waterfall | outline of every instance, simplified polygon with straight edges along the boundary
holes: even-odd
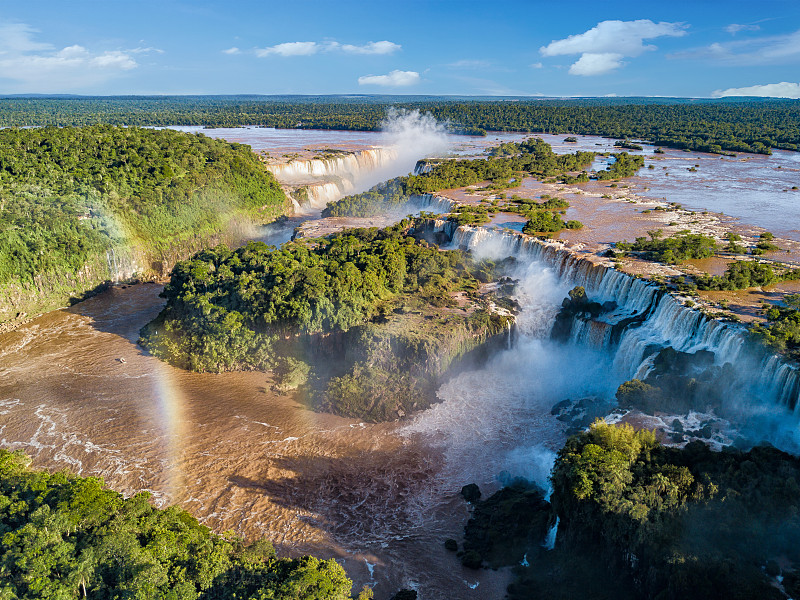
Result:
[[[556,539],[558,527],[560,520],[558,516],[553,526],[549,529],[544,541],[543,546],[546,550],[553,550],[555,546]]]
[[[595,319],[576,319],[570,332],[571,341],[605,350],[613,355],[614,368],[624,379],[643,378],[652,367],[653,349],[671,346],[677,351],[692,353],[702,350],[713,352],[715,365],[731,364],[735,366],[734,381],[728,382],[750,399],[755,398],[765,403],[781,403],[794,412],[800,393],[800,380],[797,369],[757,344],[749,343],[747,329],[741,325],[721,322],[684,305],[677,299],[654,284],[618,271],[608,266],[595,264],[564,248],[560,243],[544,241],[520,233],[462,226],[450,234],[452,247],[470,249],[477,257],[496,259],[513,256],[519,259],[544,263],[563,281],[573,286],[583,286],[589,298],[600,303],[608,302],[613,308]],[[429,226],[449,234],[447,226],[433,223]]]
[[[284,183],[308,183],[309,179],[325,178],[335,176],[354,182],[360,178],[366,173],[375,171],[386,166],[397,158],[397,152],[392,148],[374,148],[366,150],[358,151],[329,158],[325,158],[302,160],[293,160],[285,164],[268,165],[267,169],[272,172],[278,180]]]
[[[296,214],[311,214],[325,208],[328,203],[363,189],[370,177],[374,178],[391,166],[397,160],[398,154],[394,148],[374,148],[327,158],[295,160],[282,164],[268,165],[267,169],[284,185],[304,190],[306,194],[301,194],[289,192]]]
[[[431,172],[433,169],[433,165],[429,160],[422,159],[417,162],[414,168],[413,175],[422,175]]]
[[[451,212],[455,203],[449,199],[433,194],[424,194],[420,195],[411,195],[408,204],[409,208],[414,208],[417,212],[421,211],[432,212],[438,214]]]

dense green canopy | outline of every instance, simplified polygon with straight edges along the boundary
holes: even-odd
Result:
[[[650,431],[635,431],[630,425],[614,426],[598,421],[586,432],[570,438],[559,453],[552,475],[554,509],[561,518],[559,536],[566,544],[579,544],[583,551],[595,552],[608,566],[631,575],[641,598],[678,599],[720,597],[740,599],[785,597],[771,584],[770,573],[777,558],[796,567],[800,562],[797,543],[800,535],[800,460],[770,447],[757,447],[747,453],[731,448],[715,453],[701,442],[690,443],[684,449],[661,446]],[[797,590],[798,577],[792,576],[792,590]]]
[[[128,236],[133,240],[164,247],[182,237],[219,231],[223,221],[220,213],[243,211],[253,213],[266,206],[265,218],[272,218],[283,209],[283,195],[277,183],[245,145],[230,144],[198,135],[181,134],[175,131],[116,127],[100,125],[82,128],[0,129],[0,266],[0,284],[12,277],[31,277],[49,265],[43,260],[71,266],[79,265],[88,252]],[[38,256],[52,252],[55,256],[44,259]]]
[[[239,598],[245,600],[344,600],[350,598],[351,582],[335,560],[320,560],[313,557],[277,558],[270,542],[258,541],[248,545],[233,535],[216,536],[189,514],[175,506],[162,510],[153,507],[146,492],[127,499],[105,487],[101,479],[76,477],[64,472],[54,473],[30,470],[26,456],[0,449],[0,598],[27,600],[65,600],[82,596],[100,600],[125,599],[205,600]]]
[[[223,245],[203,252],[175,266],[170,282],[162,292],[168,304],[159,317],[142,331],[142,342],[157,356],[179,365],[201,371],[218,371],[246,368],[264,368],[271,364],[271,347],[277,336],[345,331],[378,315],[381,305],[402,294],[412,293],[435,302],[443,302],[442,296],[461,285],[463,280],[474,281],[463,253],[459,251],[440,251],[405,234],[411,223],[404,222],[384,230],[371,229],[351,230],[309,243],[287,243],[279,249],[254,241],[232,252]]]

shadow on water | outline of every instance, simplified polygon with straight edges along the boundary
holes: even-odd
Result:
[[[84,300],[79,300],[64,310],[70,313],[87,317],[91,320],[92,327],[98,331],[118,335],[133,343],[139,339],[139,330],[158,315],[166,303],[159,295],[163,289],[163,285],[149,282],[126,285],[108,285],[103,289],[99,289]]]
[[[229,483],[236,487],[269,497],[271,501],[290,509],[301,508],[318,516],[318,525],[333,533],[342,542],[379,542],[390,537],[404,536],[413,530],[424,525],[426,515],[421,514],[420,507],[429,503],[421,501],[432,492],[441,461],[421,448],[408,445],[397,448],[364,450],[347,456],[334,457],[305,454],[272,458],[270,468],[295,473],[293,477],[271,478],[267,476],[260,478],[233,475],[228,478]]]

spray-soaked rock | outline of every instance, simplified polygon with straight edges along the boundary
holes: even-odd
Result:
[[[466,501],[473,504],[479,500],[481,496],[481,492],[478,485],[474,483],[470,483],[462,487],[461,494]]]

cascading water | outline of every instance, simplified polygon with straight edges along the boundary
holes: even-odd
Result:
[[[268,165],[267,167],[281,183],[296,190],[289,192],[297,214],[309,214],[322,209],[329,203],[350,194],[362,192],[377,184],[413,171],[420,158],[446,152],[450,145],[450,140],[442,125],[429,114],[422,114],[417,111],[401,111],[391,110],[382,125],[382,146],[345,153],[330,157],[291,161],[283,164]],[[305,191],[298,194],[298,188]]]
[[[278,180],[287,183],[308,183],[309,180],[334,177],[339,177],[354,183],[368,173],[383,168],[398,158],[397,150],[389,147],[385,148],[378,147],[366,150],[352,152],[329,158],[302,160],[294,160],[284,164],[268,165],[267,169],[273,173]]]
[[[793,411],[797,405],[800,382],[797,371],[778,357],[746,343],[747,334],[744,328],[712,319],[683,305],[674,297],[661,291],[656,285],[633,277],[606,266],[592,264],[555,243],[545,242],[519,234],[463,226],[452,233],[452,246],[471,249],[476,255],[497,259],[508,256],[540,262],[550,266],[563,282],[584,287],[588,296],[598,302],[614,302],[615,308],[598,318],[575,322],[570,333],[573,342],[601,349],[612,354],[614,369],[623,380],[644,376],[651,365],[653,349],[670,346],[679,352],[694,353],[703,350],[713,352],[715,365],[736,364],[736,387],[752,402],[753,397],[766,404],[783,404]]]

